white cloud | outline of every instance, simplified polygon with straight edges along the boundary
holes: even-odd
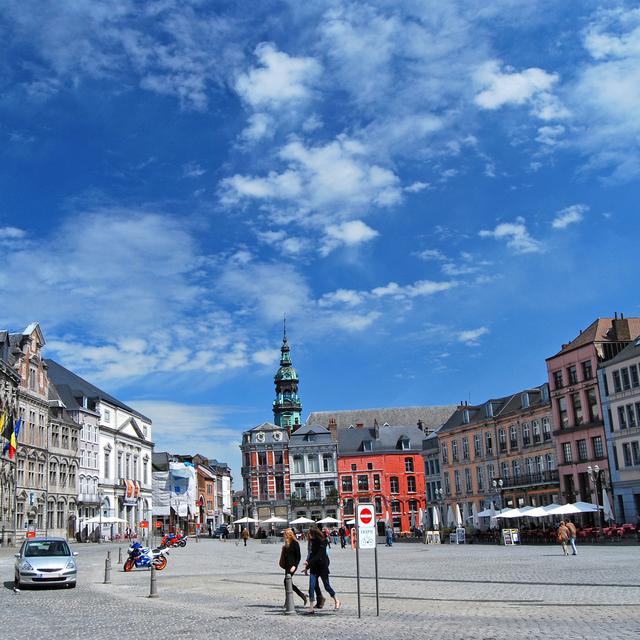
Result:
[[[565,127],[561,125],[546,125],[538,128],[538,135],[535,140],[550,147],[559,145],[559,137],[563,135],[565,131]]]
[[[423,260],[428,261],[442,261],[446,260],[446,256],[438,249],[426,249],[417,253],[416,256]]]
[[[255,142],[273,136],[273,133],[275,124],[273,118],[269,115],[265,113],[255,113],[250,115],[248,122],[248,125],[242,132],[240,136],[249,142]]]
[[[187,177],[194,178],[200,177],[207,172],[199,163],[195,162],[191,162],[183,165],[183,177]]]
[[[0,240],[4,241],[5,240],[11,241],[16,240],[20,240],[26,237],[26,232],[22,229],[16,227],[10,226],[0,227]]]
[[[279,361],[280,351],[277,349],[263,349],[256,351],[252,354],[251,358],[253,362],[266,366],[277,365],[278,359]]]
[[[318,303],[320,307],[329,307],[340,306],[353,307],[362,304],[365,298],[363,294],[357,291],[344,289],[339,289],[333,292],[325,294],[319,299]]]
[[[311,97],[311,89],[321,74],[322,69],[320,63],[316,59],[309,57],[293,57],[284,52],[278,51],[273,43],[265,42],[258,45],[255,50],[255,54],[261,66],[252,69],[245,73],[239,75],[235,84],[235,89],[244,101],[254,108],[277,108],[286,103],[307,100]]]
[[[583,204],[574,204],[559,211],[551,224],[554,229],[564,229],[570,225],[582,221],[585,213],[589,210],[589,207]]]
[[[430,184],[426,182],[417,181],[404,188],[404,191],[411,193],[417,193],[429,188]]]
[[[545,251],[542,243],[531,236],[527,229],[524,218],[518,217],[515,222],[509,223],[500,223],[492,230],[480,230],[479,236],[485,238],[491,237],[497,240],[501,240],[506,242],[508,248],[518,254],[533,253],[539,253]]]
[[[231,205],[246,198],[284,202],[294,207],[292,215],[298,223],[308,226],[325,227],[339,218],[350,219],[372,207],[390,207],[402,201],[402,191],[398,177],[390,170],[369,161],[366,147],[356,140],[340,134],[335,140],[321,146],[306,146],[302,141],[294,140],[281,148],[278,155],[287,167],[280,172],[273,171],[264,177],[250,176],[237,174],[222,181],[221,186],[223,203]]]
[[[375,288],[370,292],[376,298],[391,297],[397,299],[410,299],[423,296],[429,296],[439,292],[443,292],[458,286],[458,282],[452,281],[439,282],[428,280],[421,280],[409,285],[401,286],[394,282],[391,282],[384,286]]]
[[[456,334],[457,341],[461,342],[469,346],[478,346],[478,339],[483,336],[490,332],[488,328],[484,326],[479,327],[479,328],[461,331]]]
[[[519,72],[508,66],[502,72],[499,60],[491,60],[478,67],[473,76],[476,84],[480,90],[474,98],[475,103],[483,109],[495,110],[506,105],[521,105],[529,103],[535,99],[541,101],[533,107],[536,114],[544,120],[566,115],[558,101],[549,93],[560,77],[556,74],[549,73],[539,68],[532,67]]]
[[[377,231],[373,229],[360,220],[353,220],[342,223],[328,226],[325,231],[325,235],[320,250],[321,255],[326,256],[341,245],[348,247],[354,247],[363,243],[370,241],[379,235]]]

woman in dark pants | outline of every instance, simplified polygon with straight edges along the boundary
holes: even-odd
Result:
[[[285,571],[285,598],[286,596],[286,575],[290,574],[292,578],[292,587],[294,592],[302,598],[305,607],[307,603],[307,597],[293,582],[293,577],[300,563],[301,557],[300,547],[293,530],[289,528],[285,530],[283,535],[284,539],[284,544],[282,549],[280,565]]]
[[[329,558],[327,554],[327,542],[325,537],[321,531],[316,527],[312,527],[309,531],[309,555],[305,565],[310,574],[309,589],[309,600],[310,608],[309,613],[314,613],[314,599],[317,582],[321,579],[326,590],[334,601],[334,609],[339,609],[341,605],[329,581]]]

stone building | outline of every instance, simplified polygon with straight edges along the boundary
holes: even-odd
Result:
[[[602,399],[605,428],[609,458],[613,499],[612,506],[615,512],[616,520],[620,523],[628,522],[635,523],[640,513],[640,337],[635,336],[634,340],[616,356],[602,365],[598,372],[600,395]]]
[[[11,429],[18,414],[18,387],[20,383],[20,376],[10,363],[10,334],[6,331],[0,331],[0,415],[4,415],[5,425],[9,424]],[[9,451],[0,457],[0,544],[4,545],[9,540],[13,540],[14,523],[15,469],[15,463],[9,459]],[[0,453],[4,448],[6,441],[0,437]]]
[[[572,341],[562,346],[560,351],[547,359],[547,365],[552,404],[555,442],[562,494],[566,502],[581,501],[602,503],[602,483],[594,484],[589,475],[589,467],[598,466],[606,483],[609,483],[609,463],[607,454],[601,398],[597,381],[597,368],[613,358],[640,333],[640,318],[624,318],[616,313],[614,318],[597,318]]]
[[[122,533],[127,529],[146,535],[149,529],[141,531],[139,525],[142,520],[149,521],[152,514],[152,495],[151,460],[153,445],[151,437],[151,420],[104,391],[53,361],[47,360],[48,365],[59,385],[67,385],[74,398],[82,399],[82,405],[99,415],[97,436],[99,440],[98,460],[100,481],[98,491],[101,508],[102,526],[102,538],[109,538]],[[94,451],[87,446],[87,451]]]
[[[97,539],[99,532],[99,524],[86,524],[87,521],[99,515],[100,496],[99,491],[99,421],[100,415],[97,410],[96,398],[83,395],[80,389],[74,389],[65,382],[69,379],[65,369],[54,361],[47,360],[48,370],[50,381],[55,387],[58,396],[66,411],[78,427],[78,485],[77,489],[78,519],[78,532],[82,540]]]
[[[461,404],[438,433],[444,494],[444,514],[458,503],[462,516],[467,518],[489,506],[492,501],[499,507],[540,506],[554,502],[559,493],[558,476],[552,432],[551,411],[548,385],[544,384],[478,405]]]
[[[329,516],[336,518],[340,518],[339,499],[337,487],[337,445],[327,428],[316,425],[306,425],[293,432],[289,438],[290,482],[291,486],[291,512],[294,517],[306,517],[316,520]]]

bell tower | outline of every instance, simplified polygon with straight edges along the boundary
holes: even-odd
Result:
[[[277,426],[289,428],[292,432],[301,426],[301,403],[298,394],[299,377],[292,365],[286,330],[286,317],[283,324],[283,339],[281,349],[280,367],[274,377],[276,397],[273,403],[274,422]]]

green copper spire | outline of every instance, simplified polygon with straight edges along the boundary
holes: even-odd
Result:
[[[292,365],[286,330],[286,316],[283,325],[283,339],[281,349],[280,366],[274,378],[276,397],[273,403],[274,423],[282,427],[290,427],[295,431],[301,424],[301,404],[298,394],[298,388],[299,380],[298,375]]]

